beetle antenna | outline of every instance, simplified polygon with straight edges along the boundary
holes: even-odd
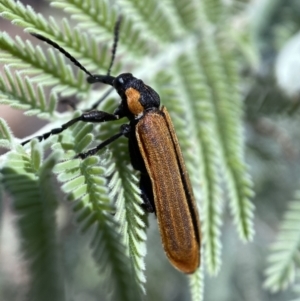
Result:
[[[35,33],[29,33],[33,36],[47,43],[52,46],[58,50],[68,58],[71,62],[82,70],[88,75],[91,77],[93,77],[93,75],[84,67],[69,53],[55,42],[39,34]]]
[[[121,14],[118,18],[114,28],[114,41],[112,49],[112,55],[110,64],[108,69],[107,76],[109,76],[114,62],[117,48],[119,37],[120,27],[122,19],[122,18]]]

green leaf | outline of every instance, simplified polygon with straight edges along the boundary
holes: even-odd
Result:
[[[222,158],[221,162],[229,197],[231,211],[241,239],[248,241],[252,239],[254,234],[253,223],[254,207],[250,200],[254,194],[252,187],[252,181],[245,162],[244,153],[244,139],[242,123],[242,115],[243,109],[242,104],[242,100],[237,88],[238,82],[238,75],[234,61],[234,57],[230,53],[230,49],[222,48],[218,37],[213,38],[204,31],[204,36],[200,47],[198,47],[198,59],[200,67],[203,68],[207,84],[210,88],[212,96],[216,118],[217,135]],[[222,60],[222,56],[227,59]]]
[[[203,270],[204,272],[203,265],[202,266],[202,267],[196,271],[193,275],[189,276],[190,285],[192,301],[200,301],[204,299],[204,279]]]
[[[104,160],[100,161],[98,157],[89,157],[84,160],[74,159],[74,152],[72,151],[64,156],[65,161],[56,166],[55,171],[58,175],[58,179],[64,182],[61,189],[66,193],[68,200],[74,203],[73,209],[76,215],[76,221],[80,227],[83,233],[93,229],[92,245],[94,257],[101,270],[106,271],[105,275],[107,283],[113,283],[112,291],[115,300],[131,300],[136,292],[135,283],[133,279],[128,257],[125,251],[125,247],[122,243],[121,235],[116,231],[119,227],[118,221],[110,216],[114,210],[113,205],[108,193]],[[72,127],[72,135],[68,147],[76,150],[76,153],[81,153],[86,147],[86,137],[91,137],[86,134],[92,130],[91,124],[78,124]],[[59,146],[64,148],[64,143]]]
[[[55,107],[52,103],[48,108],[46,105],[46,101],[42,86],[38,85],[37,88],[38,93],[36,95],[35,89],[31,81],[28,77],[22,77],[19,72],[13,74],[8,66],[4,67],[5,74],[7,81],[5,81],[5,77],[0,78],[0,104],[9,104],[11,107],[24,110],[25,108],[28,115],[40,115],[41,112],[44,118],[51,116]],[[51,93],[51,97],[52,101],[56,103],[56,97],[57,97],[55,93]]]
[[[7,148],[9,149],[12,148],[14,142],[14,138],[12,133],[6,122],[6,121],[1,118],[0,119],[0,147]]]
[[[300,258],[299,254],[300,246],[300,192],[295,193],[295,200],[289,203],[288,209],[285,213],[284,217],[281,223],[279,233],[271,248],[271,253],[268,258],[268,266],[265,272],[266,276],[266,279],[264,283],[264,287],[267,288],[273,292],[286,289],[290,285],[294,283],[296,276],[296,272],[300,267]]]
[[[144,211],[141,206],[142,202],[138,185],[138,179],[135,172],[128,165],[130,161],[128,154],[128,146],[124,138],[120,138],[118,143],[112,144],[110,148],[115,161],[107,166],[108,171],[107,174],[111,179],[108,184],[110,191],[110,197],[116,201],[116,212],[115,217],[119,224],[120,225],[119,230],[122,234],[124,244],[131,259],[131,264],[135,272],[135,278],[141,291],[145,292],[144,286],[146,279],[144,272],[145,268],[144,258],[146,254],[146,248],[145,244],[146,238],[146,226],[144,220]],[[116,124],[103,124],[98,137],[102,140],[104,140],[111,136],[112,132],[117,132],[121,123]],[[104,107],[105,111],[111,111],[115,105],[114,100],[106,103]]]
[[[10,193],[13,198],[13,205],[18,217],[16,224],[22,242],[21,251],[27,261],[30,283],[28,295],[28,299],[33,300],[64,300],[64,285],[62,279],[62,266],[58,254],[58,249],[57,232],[55,218],[55,213],[57,206],[57,197],[55,193],[51,171],[57,160],[58,152],[54,153],[45,161],[40,166],[39,170],[36,172],[35,168],[36,163],[19,147],[17,150],[9,154],[7,161],[2,169],[4,188]],[[36,148],[39,144],[32,144],[31,152],[35,153],[39,152]]]

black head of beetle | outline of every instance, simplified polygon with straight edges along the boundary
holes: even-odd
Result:
[[[92,83],[99,82],[107,84],[113,86],[116,90],[120,96],[122,101],[121,103],[114,113],[115,114],[121,117],[125,116],[131,119],[135,118],[135,119],[139,118],[146,112],[154,109],[158,109],[160,105],[160,98],[157,92],[150,87],[144,84],[142,80],[136,78],[130,73],[123,73],[115,77],[108,75],[94,75],[87,78],[88,83]]]

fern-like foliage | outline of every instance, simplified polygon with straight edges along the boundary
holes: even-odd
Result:
[[[50,3],[54,6],[62,9],[71,15],[74,19],[78,20],[77,27],[87,30],[97,42],[106,40],[111,41],[111,34],[118,15],[118,11],[107,4],[107,1],[99,0],[101,1],[91,1],[91,0],[83,2],[79,0],[61,0]],[[149,48],[149,42],[142,37],[139,30],[134,29],[133,23],[130,19],[126,18],[123,25],[123,29],[120,36],[120,40],[121,52],[123,47],[129,52],[125,54],[133,54],[135,59],[137,54],[139,56],[146,53]],[[73,35],[69,32],[71,37]],[[105,61],[109,63],[109,60]]]
[[[275,243],[273,245],[271,249],[271,253],[268,259],[268,267],[266,270],[266,278],[264,286],[274,292],[284,289],[289,285],[293,284],[296,278],[297,272],[300,267],[300,193],[298,191],[295,196],[294,201],[290,202],[280,227],[280,231]]]
[[[144,212],[141,206],[142,202],[140,195],[140,191],[138,187],[138,180],[136,174],[128,164],[129,161],[127,140],[123,139],[118,143],[111,146],[111,153],[115,160],[106,167],[109,172],[110,180],[108,184],[110,191],[110,197],[116,201],[116,210],[115,219],[120,223],[120,231],[123,236],[123,241],[127,249],[127,253],[131,259],[131,264],[135,272],[135,276],[137,281],[140,285],[141,290],[144,291],[144,284],[146,280],[144,273],[145,268],[144,259],[146,254],[145,243],[146,238],[145,231]],[[99,133],[97,139],[104,140],[111,136],[111,131],[118,132],[120,126],[123,122],[119,122],[113,125],[111,124],[103,124],[99,130]],[[112,111],[116,106],[116,101],[110,101],[102,108],[106,111]]]
[[[173,119],[199,206],[204,244],[201,268],[189,278],[192,300],[202,300],[204,265],[210,274],[216,275],[221,267],[221,231],[223,208],[228,198],[232,216],[242,240],[251,240],[253,236],[253,225],[252,184],[244,159],[243,110],[242,99],[238,89],[239,83],[238,68],[235,63],[234,46],[229,35],[221,31],[226,19],[230,17],[230,9],[221,1],[192,1],[170,0],[156,1],[120,0],[117,9],[107,1],[55,0],[51,5],[66,12],[77,22],[75,29],[66,18],[60,21],[37,14],[30,8],[12,0],[2,0],[0,4],[0,15],[29,32],[37,32],[57,42],[81,62],[89,72],[104,73],[108,70],[114,25],[120,13],[123,18],[119,44],[123,59],[112,69],[113,76],[119,71],[127,73],[129,66],[135,76],[143,75],[143,81],[156,88]],[[45,149],[50,148],[63,153],[62,162],[55,165],[54,169],[62,190],[72,204],[78,226],[84,234],[88,232],[92,233],[92,248],[95,260],[107,281],[113,300],[137,300],[140,292],[145,292],[146,218],[141,206],[142,202],[138,183],[139,175],[131,168],[126,138],[121,138],[109,146],[109,150],[84,160],[74,159],[75,155],[97,144],[118,132],[123,120],[94,127],[81,123],[77,123],[57,137],[41,143]],[[58,95],[68,96],[73,94],[85,100],[79,106],[84,109],[102,93],[92,93],[80,69],[75,76],[71,65],[57,51],[34,45],[31,41],[18,37],[13,38],[1,31],[0,40],[0,62],[7,64],[0,80],[0,102],[47,119],[51,122],[48,128],[58,127],[75,116],[69,113],[60,114],[55,111]],[[29,156],[19,145],[15,151],[34,169],[22,168],[22,176],[34,177],[38,184],[48,176],[56,161],[42,165],[42,145],[39,153],[37,143],[32,143]],[[6,168],[2,169],[4,186],[17,202],[24,189],[13,189],[13,183],[18,180],[17,176],[9,176],[14,172]],[[0,145],[14,148],[13,137],[4,122],[0,122]],[[114,99],[101,104],[101,110],[113,112],[118,104]],[[31,230],[25,238],[30,246],[35,233]],[[5,159],[5,166],[12,163],[15,157],[8,155]],[[37,202],[34,195],[31,201],[28,195],[23,202]],[[39,276],[31,266],[32,280]],[[29,253],[28,258],[34,257],[34,253]]]
[[[47,105],[45,93],[41,85],[37,85],[36,90],[30,79],[27,77],[23,78],[17,71],[14,76],[7,65],[4,69],[7,81],[5,83],[5,77],[1,78],[0,81],[1,88],[0,93],[1,98],[0,103],[3,104],[9,104],[12,108],[27,110],[26,113],[28,115],[37,115],[42,118],[46,118],[50,115],[52,115],[54,110],[56,106],[57,98],[54,92],[50,95],[49,102]]]
[[[8,149],[12,147],[14,142],[13,138],[13,134],[11,133],[10,129],[7,124],[6,121],[1,118],[0,119],[0,147],[4,148],[8,148]]]
[[[28,300],[64,300],[64,286],[62,280],[61,262],[59,260],[56,223],[55,220],[55,212],[57,205],[57,197],[54,192],[52,171],[53,167],[57,161],[57,153],[52,154],[47,160],[43,162],[42,146],[35,142],[31,144],[31,154],[29,155],[19,146],[7,156],[7,160],[2,168],[3,182],[4,188],[14,197],[13,206],[19,217],[17,223],[22,244],[21,245],[22,252],[28,263],[31,274],[31,283],[28,295]]]
[[[202,265],[201,268],[192,275],[188,277],[190,277],[190,285],[192,300],[203,300],[204,292],[204,286],[203,271],[204,265]]]
[[[202,45],[199,48],[199,62],[205,71],[207,83],[212,89],[215,112],[217,116],[217,124],[219,140],[222,154],[222,163],[226,177],[226,183],[228,191],[230,203],[230,207],[241,238],[244,240],[251,240],[253,236],[253,226],[252,222],[253,216],[253,204],[249,201],[253,195],[252,182],[249,177],[243,156],[244,152],[244,145],[242,129],[240,123],[242,116],[242,105],[239,94],[237,90],[238,78],[233,58],[230,54],[230,49],[221,49],[218,38],[212,39],[205,35]],[[225,59],[222,59],[221,52],[222,54]]]
[[[83,233],[90,229],[93,231],[92,244],[93,253],[96,261],[105,272],[109,285],[109,289],[113,294],[113,300],[132,300],[134,293],[131,271],[126,254],[124,246],[120,241],[122,239],[119,232],[115,230],[119,227],[116,219],[111,216],[114,212],[108,193],[106,177],[110,175],[105,170],[105,164],[103,163],[99,166],[99,157],[90,157],[82,161],[78,159],[71,160],[76,154],[84,151],[89,145],[93,139],[93,135],[90,133],[93,125],[89,124],[78,124],[72,127],[72,138],[65,143],[59,144],[53,146],[54,149],[61,148],[65,151],[64,162],[57,164],[55,171],[58,175],[58,180],[64,183],[61,188],[67,195],[67,199],[74,203],[74,211],[76,215],[76,219]],[[108,171],[113,170],[109,166]]]

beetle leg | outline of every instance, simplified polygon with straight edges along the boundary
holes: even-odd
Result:
[[[33,139],[36,138],[40,141],[46,139],[51,135],[55,135],[60,133],[71,126],[79,121],[99,123],[109,121],[118,120],[120,116],[101,111],[91,111],[89,112],[83,113],[82,115],[76,118],[75,118],[64,124],[59,128],[52,129],[52,130],[40,136],[35,137],[27,140],[21,143],[23,145],[27,144],[29,142]]]
[[[114,141],[122,136],[124,136],[128,134],[131,129],[131,126],[127,124],[121,125],[120,132],[114,135],[101,143],[95,147],[84,153],[80,153],[75,156],[74,159],[77,158],[85,159],[86,157],[94,155],[100,150]]]

